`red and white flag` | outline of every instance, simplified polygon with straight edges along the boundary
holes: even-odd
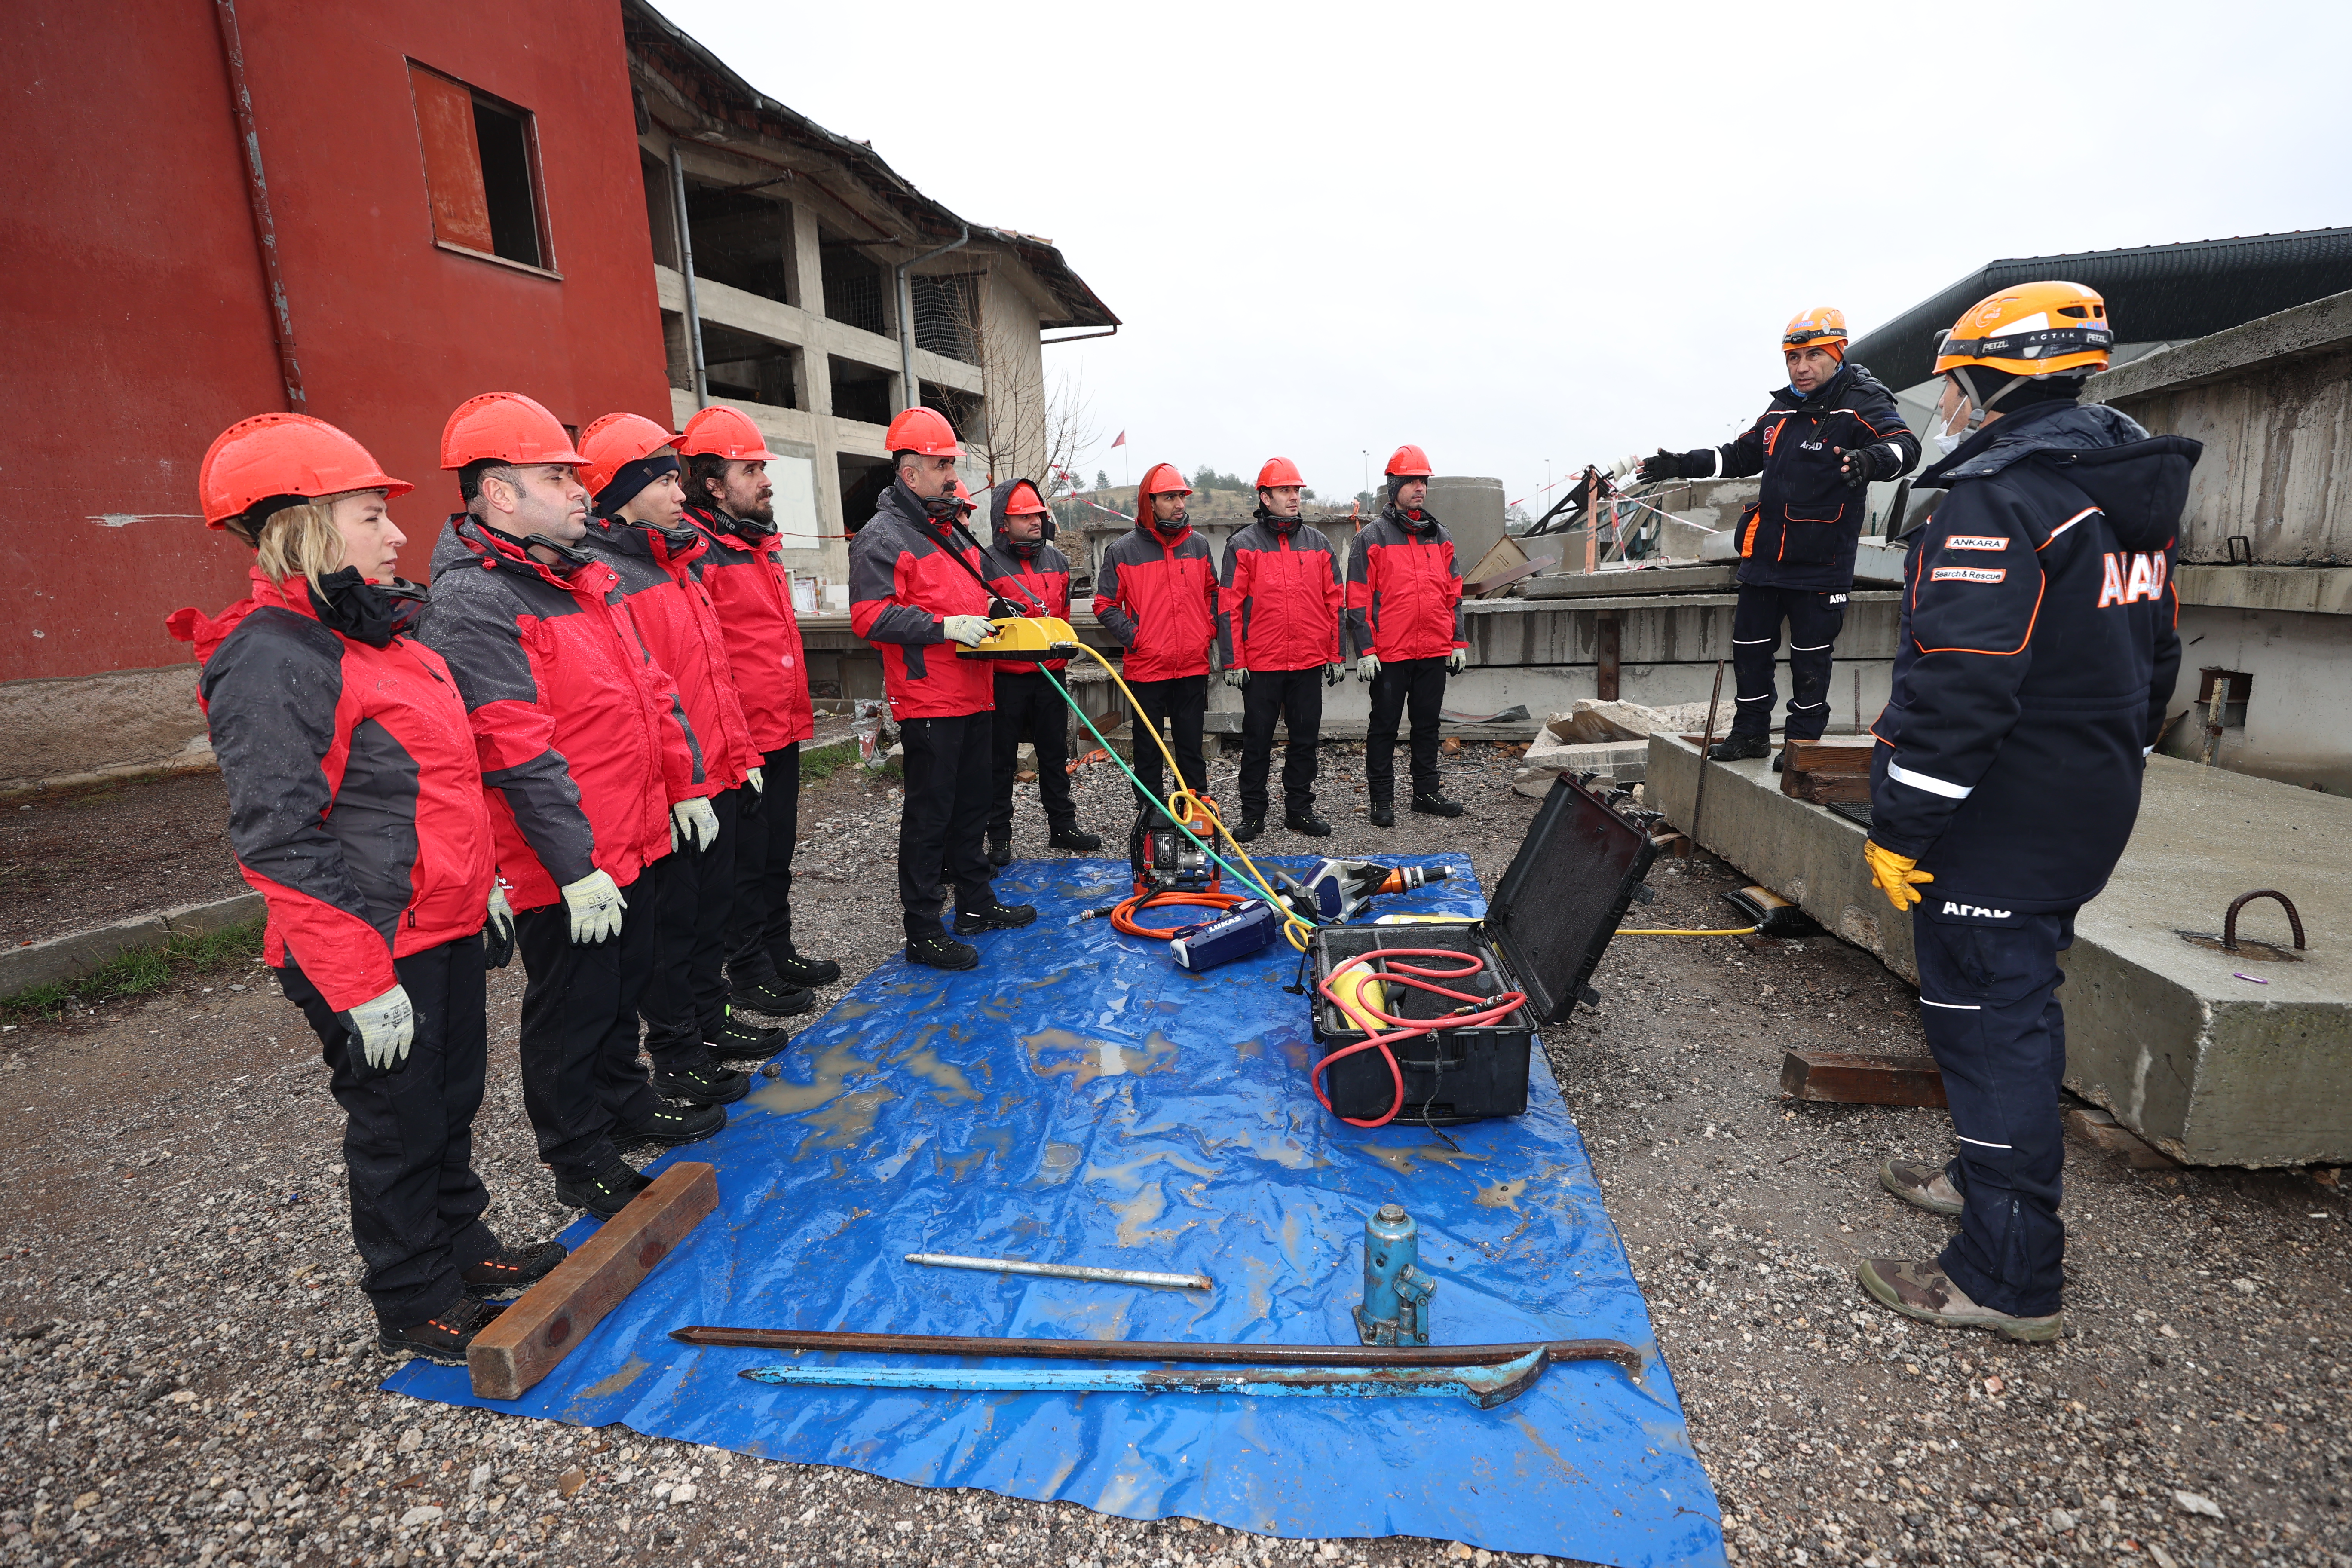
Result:
[[[1114,448],[1124,446],[1128,437],[1123,429],[1110,445]]]

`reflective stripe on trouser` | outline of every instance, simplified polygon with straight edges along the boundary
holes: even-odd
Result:
[[[1937,1266],[1979,1304],[2018,1316],[2042,1316],[2061,1308],[2064,1232],[2059,1211],[2063,1158],[2060,1100],[2064,1068],[2063,1020],[2055,990],[2064,981],[2056,958],[2073,941],[2074,910],[1972,921],[1928,913],[1936,902],[1931,889],[1912,918],[1923,1026],[1942,1077],[1958,1151],[1947,1173],[1966,1202],[1959,1229]]]
[[[1370,799],[1393,801],[1394,785],[1393,755],[1401,717],[1409,719],[1411,737],[1410,766],[1414,794],[1439,795],[1442,782],[1438,764],[1441,713],[1447,675],[1444,658],[1383,662],[1371,683],[1365,758],[1367,789]]]
[[[765,793],[755,792],[748,783],[733,792],[737,799],[733,890],[727,933],[727,969],[732,983],[746,989],[776,979],[776,962],[793,952],[791,891],[800,785],[798,742],[764,753],[762,773]]]
[[[586,1182],[618,1159],[617,1136],[647,1124],[660,1105],[638,1060],[638,1006],[655,959],[658,935],[657,903],[649,879],[641,877],[622,890],[628,902],[619,934],[599,944],[574,945],[568,909],[561,902],[517,915],[517,945],[528,975],[521,1004],[518,1047],[526,1111],[533,1126],[541,1158],[562,1181]]]
[[[898,844],[898,877],[904,928],[908,937],[939,931],[942,886],[952,886],[957,910],[978,909],[992,901],[983,838],[991,792],[992,714],[983,710],[961,716],[904,719],[900,725],[905,789]]]
[[[1733,625],[1733,661],[1738,692],[1732,732],[1762,736],[1770,731],[1776,696],[1775,668],[1782,622],[1788,623],[1791,689],[1784,733],[1790,740],[1820,739],[1827,727],[1833,646],[1841,630],[1846,606],[1829,593],[1742,584],[1738,588]]]
[[[1237,786],[1244,816],[1263,817],[1268,814],[1268,784],[1275,730],[1278,721],[1286,726],[1283,783],[1286,813],[1306,815],[1312,811],[1318,769],[1324,668],[1321,664],[1296,670],[1254,671],[1244,688],[1243,751]]]
[[[638,1007],[646,1026],[645,1050],[658,1070],[682,1070],[712,1065],[709,1047],[725,1020],[730,992],[724,971],[740,840],[740,794],[748,785],[710,797],[720,827],[709,848],[698,851],[685,841],[648,870],[658,928],[656,959]]]
[[[332,1094],[347,1114],[343,1150],[349,1182],[352,1233],[367,1269],[362,1283],[382,1324],[397,1331],[424,1323],[452,1306],[463,1292],[462,1270],[495,1255],[500,1243],[480,1218],[488,1205],[488,1192],[471,1166],[472,1123],[483,1097],[487,1056],[483,949],[478,934],[394,960],[394,972],[415,1011],[415,1033],[408,1057],[397,1070],[383,1073],[368,1066],[349,1032],[291,958],[277,973],[280,984],[320,1039]]]
[[[995,676],[994,710],[992,715],[992,803],[987,829],[994,836],[1009,836],[1013,816],[1013,794],[1020,743],[1027,738],[1035,747],[1038,795],[1048,823],[1055,828],[1076,826],[1076,812],[1067,773],[1070,714],[1065,700],[1044,672],[999,673]]]

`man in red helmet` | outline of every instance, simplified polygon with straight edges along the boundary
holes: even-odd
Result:
[[[1163,762],[1150,735],[1167,726],[1181,784],[1205,796],[1207,774],[1202,743],[1210,654],[1214,639],[1218,578],[1208,545],[1190,527],[1184,500],[1192,492],[1174,466],[1161,462],[1149,470],[1138,490],[1137,527],[1106,545],[1098,557],[1093,610],[1106,630],[1126,648],[1121,672],[1140,710],[1133,740],[1133,766],[1143,791],[1152,800],[1164,800]]]
[[[740,1100],[751,1087],[747,1076],[722,1064],[733,1060],[763,1060],[782,1051],[789,1037],[781,1029],[756,1026],[732,1016],[724,973],[727,926],[731,908],[740,790],[763,784],[719,625],[700,577],[709,542],[683,518],[683,489],[671,432],[637,414],[613,414],[592,422],[583,434],[583,480],[595,504],[582,547],[613,569],[631,616],[655,659],[672,676],[702,763],[702,777],[687,787],[681,832],[651,874],[658,952],[640,1005],[656,1090],[666,1096],[709,1106]]]
[[[992,889],[982,843],[990,802],[993,678],[989,660],[954,658],[956,646],[977,647],[994,634],[981,552],[957,537],[956,459],[963,454],[949,421],[929,407],[902,411],[887,429],[895,478],[849,546],[852,628],[882,654],[888,699],[900,728],[906,790],[900,825],[898,874],[908,960],[947,970],[972,969],[979,962],[978,948],[949,935],[940,921],[943,882],[953,885],[956,937],[1028,925],[1036,919],[1034,907],[1003,905]]]
[[[591,502],[577,475],[584,459],[547,409],[521,395],[493,392],[461,404],[443,432],[443,468],[455,470],[467,510],[452,515],[433,552],[434,588],[418,636],[448,663],[467,711],[490,796],[500,874],[511,885],[519,946],[528,971],[519,1044],[526,1105],[560,1202],[610,1217],[650,1183],[620,1156],[624,1146],[692,1143],[725,1126],[722,1110],[663,1100],[638,1065],[638,1005],[656,961],[657,921],[645,874],[709,807],[688,805],[703,770],[673,681],[649,655],[610,567],[581,550]]]
[[[994,663],[992,798],[988,826],[988,858],[992,867],[1010,863],[1013,786],[1020,742],[1029,738],[1034,745],[1039,798],[1051,829],[1050,847],[1082,852],[1101,847],[1100,837],[1080,829],[1068,774],[1068,708],[1044,671],[1061,672],[1067,659],[1043,662],[1003,661]],[[1067,619],[1069,613],[1069,563],[1051,542],[1056,526],[1034,482],[1022,478],[996,487],[991,491],[992,542],[983,554],[987,575],[1016,613]]]
[[[1233,837],[1248,843],[1265,831],[1274,731],[1278,721],[1286,725],[1287,740],[1283,778],[1286,827],[1312,838],[1329,836],[1331,826],[1313,814],[1323,687],[1337,684],[1344,667],[1340,622],[1344,600],[1335,551],[1326,535],[1301,521],[1305,481],[1293,462],[1279,457],[1265,462],[1256,479],[1257,506],[1252,522],[1230,537],[1223,560],[1216,620],[1219,657],[1227,684],[1243,689],[1244,741],[1239,783],[1243,819]]]
[[[1365,755],[1370,821],[1374,826],[1393,826],[1393,755],[1401,717],[1411,717],[1412,811],[1444,817],[1462,816],[1463,805],[1444,795],[1439,768],[1440,717],[1447,677],[1463,669],[1467,654],[1460,606],[1462,582],[1449,532],[1423,509],[1433,470],[1423,449],[1408,444],[1395,451],[1386,468],[1389,500],[1377,519],[1359,531],[1350,546],[1347,584],[1347,623],[1361,678],[1372,686]]]

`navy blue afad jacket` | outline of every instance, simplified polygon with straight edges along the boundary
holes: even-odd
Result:
[[[1730,443],[1682,454],[1681,475],[1688,479],[1761,477],[1759,503],[1739,521],[1740,584],[1837,593],[1851,590],[1861,528],[1867,515],[1867,489],[1848,486],[1841,470],[1840,451],[1863,452],[1875,479],[1893,479],[1909,469],[1920,455],[1919,442],[1904,423],[1891,393],[1866,368],[1850,362],[1809,395],[1785,386],[1772,395],[1770,405],[1746,432]]]
[[[2200,442],[2150,435],[2127,416],[2105,405],[2032,405],[1989,425],[1920,479],[1950,489],[1911,543],[1890,702],[1874,727],[1871,838],[1937,877],[1919,889],[1930,913],[1948,903],[2022,913],[2074,909],[2099,893],[2126,846],[2137,816],[2146,754],[2157,740],[2180,662],[2174,572],[2178,525]]]

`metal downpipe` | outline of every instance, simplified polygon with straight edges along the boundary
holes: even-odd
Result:
[[[698,409],[709,406],[705,354],[687,205],[685,177],[680,145],[673,138],[669,150],[674,214],[684,288],[684,305],[688,334],[692,389]]]

